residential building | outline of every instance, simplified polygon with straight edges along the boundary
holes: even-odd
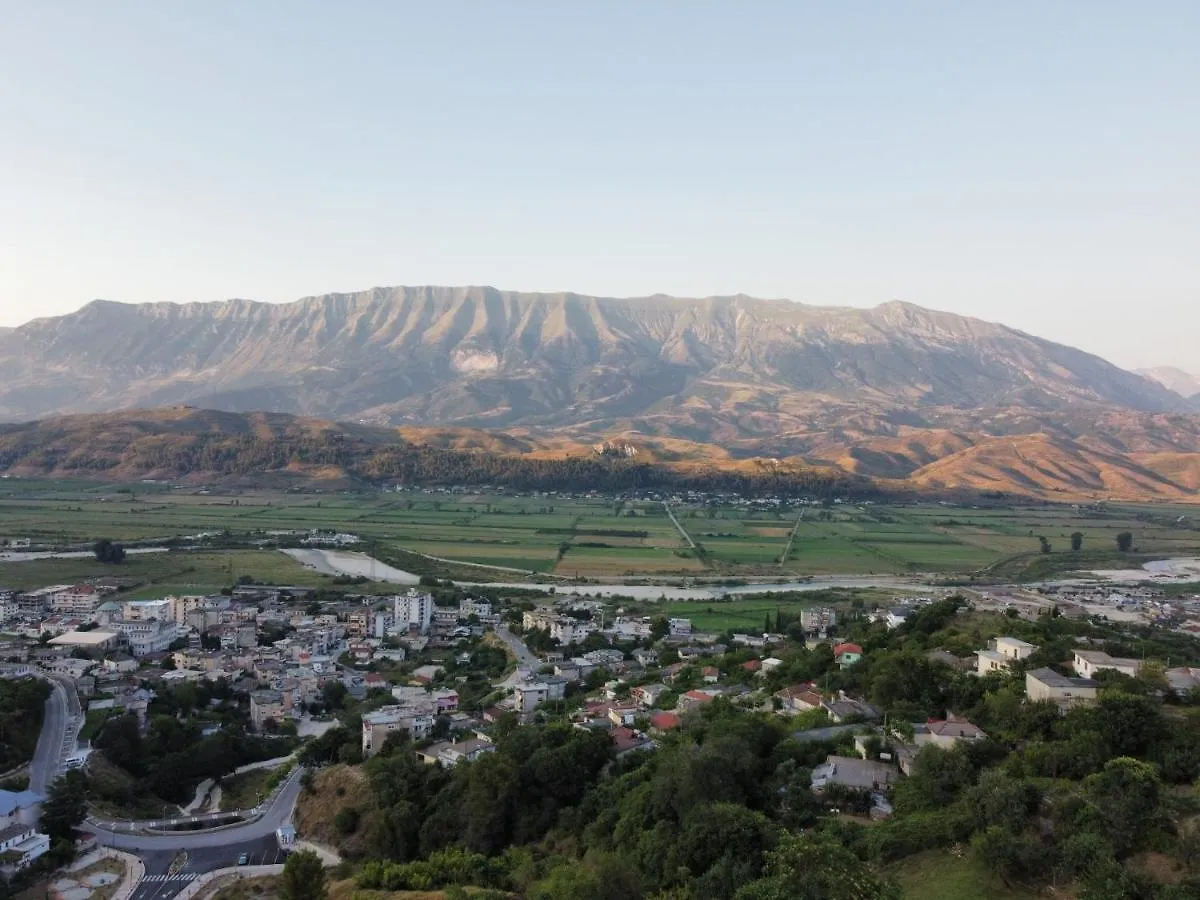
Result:
[[[796,713],[809,711],[820,708],[823,700],[821,693],[817,691],[812,683],[806,683],[787,687],[775,693],[775,697],[780,701],[782,710],[787,712]]]
[[[102,667],[106,672],[127,673],[137,671],[139,665],[136,659],[129,655],[122,653],[115,653],[106,656],[102,663]]]
[[[16,791],[0,790],[0,827],[7,827],[15,824],[36,825],[41,805],[46,799],[42,794],[30,790]]]
[[[853,757],[829,755],[824,763],[813,768],[811,775],[811,783],[813,791],[820,793],[830,784],[838,784],[848,787],[866,790],[882,790],[899,779],[899,771],[889,764]]]
[[[1098,671],[1105,669],[1114,670],[1131,677],[1136,676],[1141,666],[1141,661],[1136,659],[1113,657],[1102,651],[1077,650],[1074,651],[1073,668],[1076,674],[1084,678],[1093,678]]]
[[[632,688],[630,692],[630,697],[640,706],[644,708],[651,708],[656,705],[660,696],[668,691],[666,686],[660,683],[653,683]]]
[[[167,598],[171,604],[170,618],[177,623],[183,623],[187,621],[187,615],[194,610],[201,609],[215,609],[220,610],[229,607],[228,598],[218,596],[212,597],[197,595],[180,595]]]
[[[445,767],[452,767],[462,762],[472,762],[487,753],[496,751],[495,745],[489,740],[481,738],[473,738],[458,743],[446,742],[438,743],[418,752],[418,756],[426,763],[431,765],[435,764]]]
[[[1027,658],[1037,650],[1037,646],[1019,639],[1005,636],[992,639],[987,649],[977,651],[977,674],[982,675],[1007,671],[1013,663]]]
[[[519,713],[530,713],[543,702],[562,700],[565,696],[566,679],[555,677],[544,677],[534,681],[527,681],[516,684],[513,688],[514,709]]]
[[[136,601],[126,600],[122,605],[121,617],[128,621],[146,621],[151,619],[176,621],[173,614],[173,608],[174,604],[171,598]]]
[[[947,749],[962,741],[968,742],[986,739],[987,735],[979,728],[964,718],[950,715],[944,720],[933,720],[923,723],[917,723],[913,725],[914,735],[913,743],[919,747],[929,743]]]
[[[837,623],[837,614],[833,608],[824,608],[806,609],[801,612],[801,625],[803,630],[808,633],[825,633]]]
[[[691,635],[692,631],[692,624],[689,619],[679,618],[669,618],[668,623],[670,636],[683,637]]]
[[[103,595],[94,586],[87,584],[81,584],[59,590],[51,596],[52,606],[55,611],[61,614],[90,617],[94,614],[103,599]]]
[[[60,593],[72,590],[70,585],[53,585],[42,588],[31,590],[18,595],[16,599],[20,612],[25,614],[40,615],[53,608],[54,604],[54,597]]]
[[[250,716],[253,727],[257,730],[262,731],[267,720],[273,720],[278,723],[282,721],[285,714],[284,699],[283,691],[268,689],[262,689],[251,692],[250,697]]]
[[[701,690],[691,690],[680,696],[677,705],[677,710],[682,713],[692,712],[712,702],[716,694]]]
[[[179,638],[180,632],[174,622],[153,619],[146,621],[113,620],[109,625],[120,634],[124,642],[128,643],[130,651],[135,658],[139,658],[168,650],[173,642]]]
[[[414,703],[400,705],[386,706],[362,716],[362,751],[364,756],[372,755],[380,750],[390,733],[400,730],[407,731],[412,739],[421,740],[427,737],[432,730],[434,723],[434,708],[431,704]]]
[[[1099,684],[1092,679],[1062,675],[1049,668],[1044,667],[1026,673],[1026,697],[1032,701],[1052,701],[1065,708],[1096,699]]]
[[[863,649],[858,645],[854,643],[841,643],[834,646],[833,651],[834,658],[841,669],[848,668],[861,660],[863,656]]]
[[[0,829],[0,860],[3,860],[3,868],[13,872],[24,868],[50,850],[50,838],[45,834],[39,832],[30,824],[16,823]]]
[[[406,630],[414,628],[421,634],[428,634],[432,623],[434,603],[432,595],[414,590],[409,590],[406,594],[394,596],[394,621],[396,630]]]
[[[842,723],[854,717],[865,721],[877,721],[882,717],[879,710],[864,701],[848,697],[840,691],[837,699],[826,699],[821,702],[821,707],[825,709],[831,720],[836,723]]]
[[[913,611],[909,608],[903,607],[898,607],[889,610],[885,619],[887,625],[889,629],[895,629],[901,626],[907,622]]]
[[[492,606],[490,601],[470,598],[465,598],[459,601],[458,613],[460,617],[465,618],[474,615],[482,619],[492,616]]]
[[[670,712],[660,712],[650,717],[650,723],[651,731],[657,733],[663,733],[681,728],[682,720],[678,714]]]

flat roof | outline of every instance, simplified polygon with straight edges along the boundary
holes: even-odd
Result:
[[[1097,687],[1098,683],[1094,679],[1065,676],[1047,667],[1027,672],[1028,676],[1048,686],[1064,688],[1069,687]]]
[[[117,633],[109,631],[93,630],[89,631],[74,631],[68,632],[51,639],[48,644],[59,646],[99,646],[117,638]]]

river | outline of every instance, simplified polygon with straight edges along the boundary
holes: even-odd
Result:
[[[415,585],[419,583],[419,576],[397,569],[362,553],[319,549],[305,549],[295,548],[282,551],[306,567],[325,574],[368,578],[373,581],[392,583],[402,585]]]
[[[873,588],[919,592],[924,590],[917,581],[895,576],[822,576],[803,581],[746,584],[733,586],[706,586],[684,587],[668,584],[561,584],[494,582],[455,582],[463,588],[515,588],[536,591],[547,591],[553,588],[558,592],[604,597],[617,595],[650,601],[664,598],[670,600],[712,600],[727,595],[816,591],[831,588]],[[288,549],[283,552],[310,568],[325,574],[367,577],[372,580],[403,585],[414,585],[420,583],[417,575],[394,568],[362,553],[316,549]]]

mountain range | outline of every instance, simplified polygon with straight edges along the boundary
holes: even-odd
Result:
[[[1158,367],[1147,369],[1140,369],[1136,372],[1161,384],[1171,390],[1187,398],[1197,397],[1200,393],[1200,377],[1174,367]]]
[[[1193,498],[1200,485],[1200,388],[1156,371],[1146,378],[1076,349],[999,325],[894,301],[871,309],[832,308],[745,297],[616,299],[569,294],[527,294],[485,288],[401,287],[307,298],[293,303],[123,304],[99,300],[71,314],[0,331],[0,420],[21,421],[56,415],[182,405],[234,412],[269,411],[371,426],[425,442],[494,453],[584,453],[604,439],[666,464],[726,463],[755,458],[789,459],[914,488],[1007,490],[1043,496],[1120,496]]]

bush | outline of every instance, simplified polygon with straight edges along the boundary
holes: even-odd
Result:
[[[357,830],[360,819],[360,814],[358,809],[351,807],[340,810],[334,818],[334,825],[338,832],[343,835],[348,835],[352,834]]]

